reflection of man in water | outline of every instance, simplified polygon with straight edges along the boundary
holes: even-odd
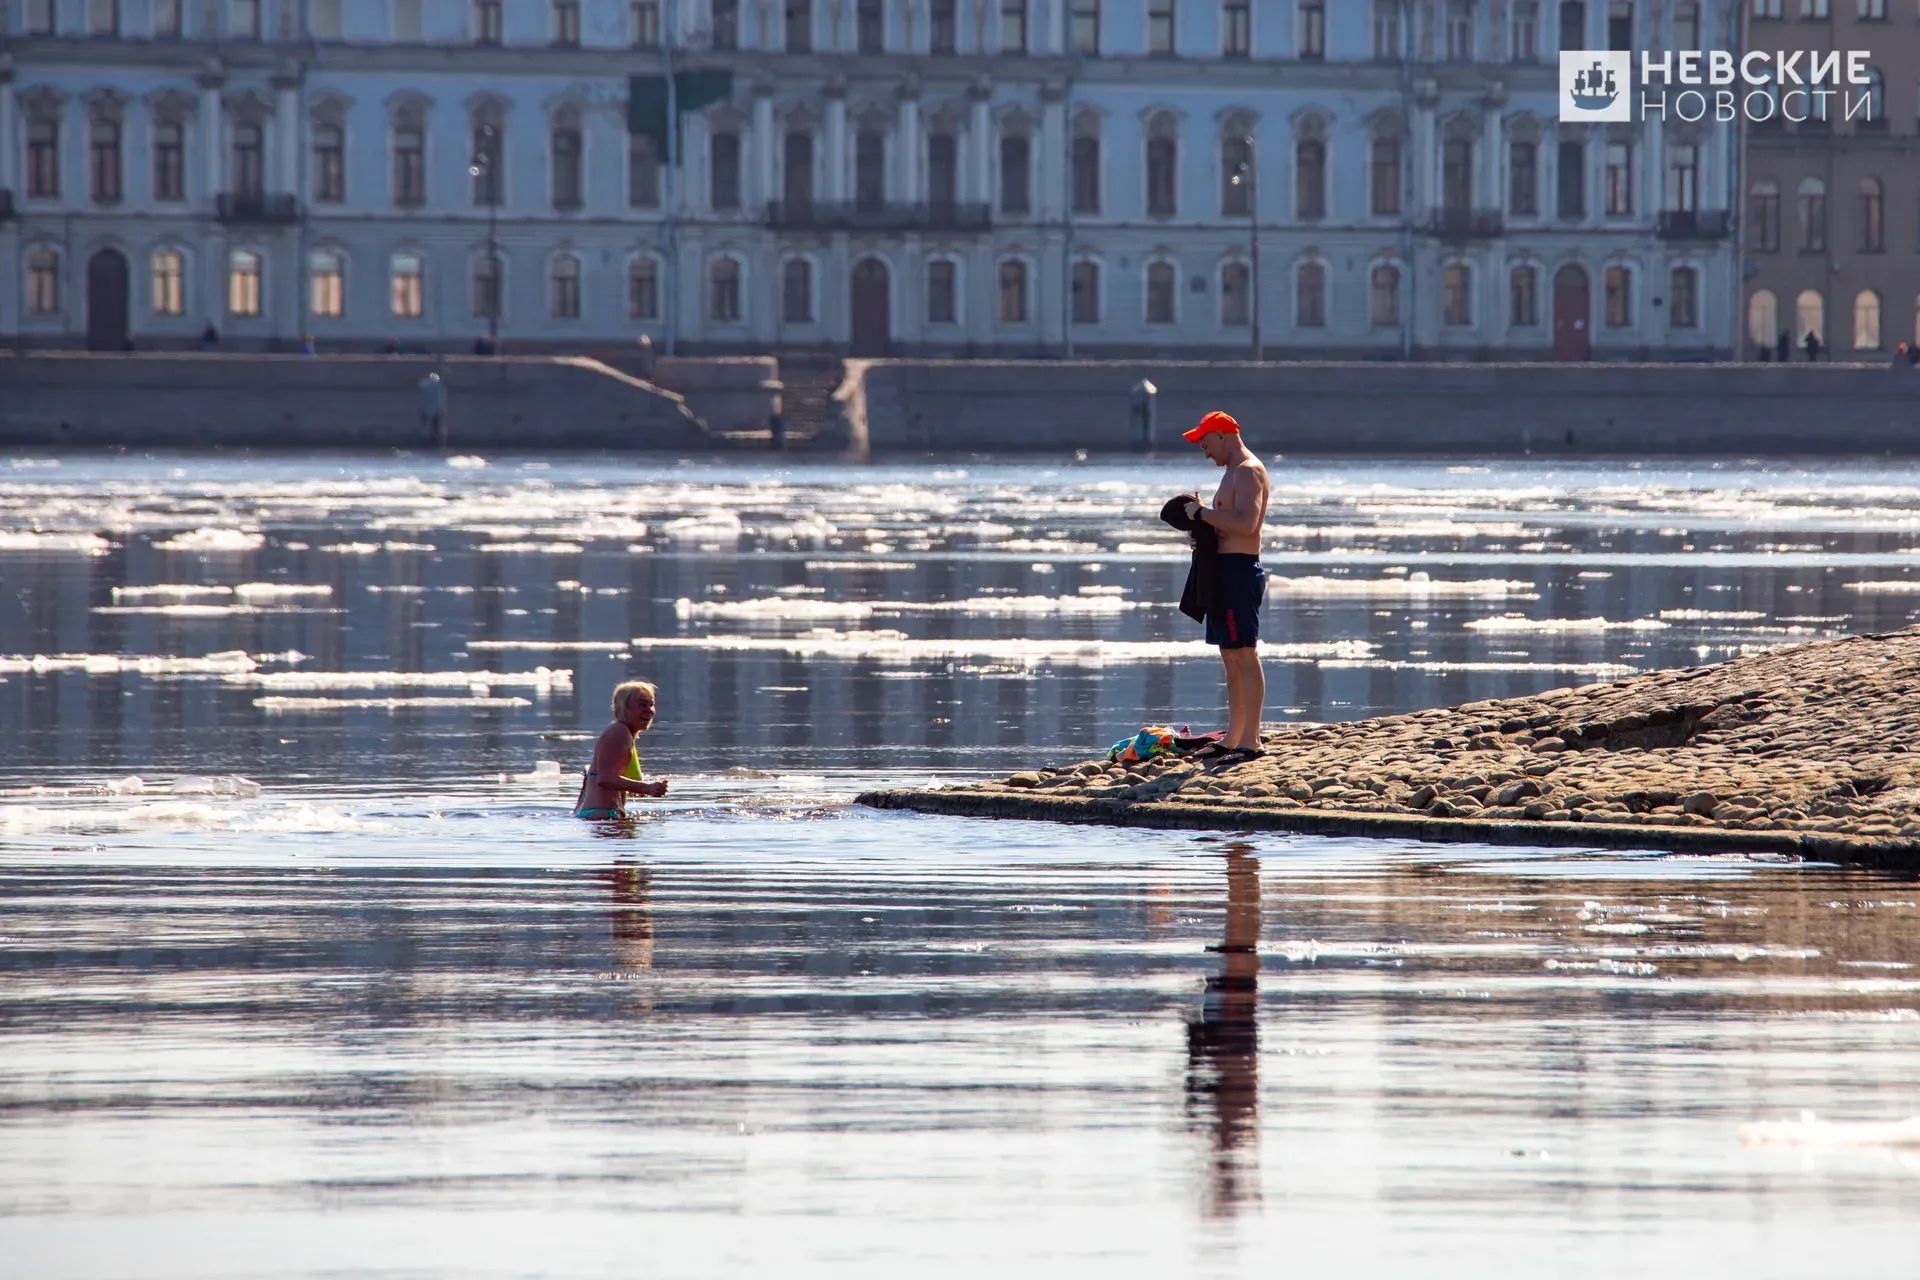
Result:
[[[652,969],[655,932],[649,903],[650,876],[646,868],[632,863],[617,863],[605,874],[609,880],[615,905],[610,914],[613,968],[622,975]]]
[[[1229,1214],[1240,1204],[1259,1200],[1257,1159],[1244,1161],[1239,1149],[1258,1146],[1258,1038],[1257,1021],[1261,892],[1258,864],[1248,844],[1227,845],[1227,912],[1223,942],[1212,948],[1223,956],[1220,974],[1208,976],[1201,1016],[1187,1025],[1189,1061],[1187,1087],[1190,1116],[1205,1102],[1210,1103],[1212,1138],[1206,1201],[1209,1216]],[[1241,1178],[1244,1163],[1252,1163],[1253,1187],[1242,1189]]]

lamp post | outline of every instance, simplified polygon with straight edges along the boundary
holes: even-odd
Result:
[[[490,354],[498,354],[498,326],[502,286],[497,248],[497,215],[499,199],[497,176],[495,170],[498,139],[496,126],[485,122],[480,129],[480,143],[469,167],[470,176],[477,180],[484,178],[484,190],[488,212],[487,241],[489,291],[486,300]]]
[[[1250,342],[1252,359],[1257,362],[1262,359],[1263,349],[1261,325],[1260,254],[1257,171],[1255,142],[1252,136],[1246,135],[1240,139],[1246,155],[1237,166],[1231,180],[1236,185],[1246,188],[1250,235],[1250,269],[1249,280],[1251,329]]]

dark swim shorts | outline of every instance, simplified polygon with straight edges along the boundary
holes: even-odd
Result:
[[[1206,617],[1206,643],[1223,648],[1253,647],[1257,642],[1259,631],[1259,610],[1264,597],[1267,574],[1254,554],[1230,553],[1218,555],[1217,584],[1213,604]]]

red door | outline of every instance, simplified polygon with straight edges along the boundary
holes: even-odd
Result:
[[[1589,359],[1591,352],[1589,283],[1586,272],[1580,266],[1566,265],[1554,275],[1553,293],[1554,359],[1561,361],[1583,361]]]

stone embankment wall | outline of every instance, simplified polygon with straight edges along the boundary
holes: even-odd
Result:
[[[422,424],[419,380],[437,370],[447,385],[447,447],[454,449],[590,448],[688,451],[706,447],[706,431],[681,396],[591,360],[562,357],[309,356],[221,353],[45,354],[0,357],[0,445],[158,448],[254,447],[265,448],[428,447],[434,442]]]
[[[839,396],[854,452],[1127,450],[1136,446],[1130,391],[1144,378],[1158,386],[1156,446],[1185,449],[1177,433],[1214,408],[1235,414],[1254,449],[1313,454],[1757,455],[1920,454],[1920,372],[1875,365],[1721,365],[1054,362],[851,361]]]
[[[1340,724],[1292,727],[1267,734],[1261,757],[1236,763],[1163,756],[1135,766],[1082,761],[961,788],[863,795],[862,804],[936,812],[1174,827],[1228,827],[1463,841],[1776,853],[1920,870],[1920,628],[1795,646],[1706,667],[1654,672],[1615,682]]]

